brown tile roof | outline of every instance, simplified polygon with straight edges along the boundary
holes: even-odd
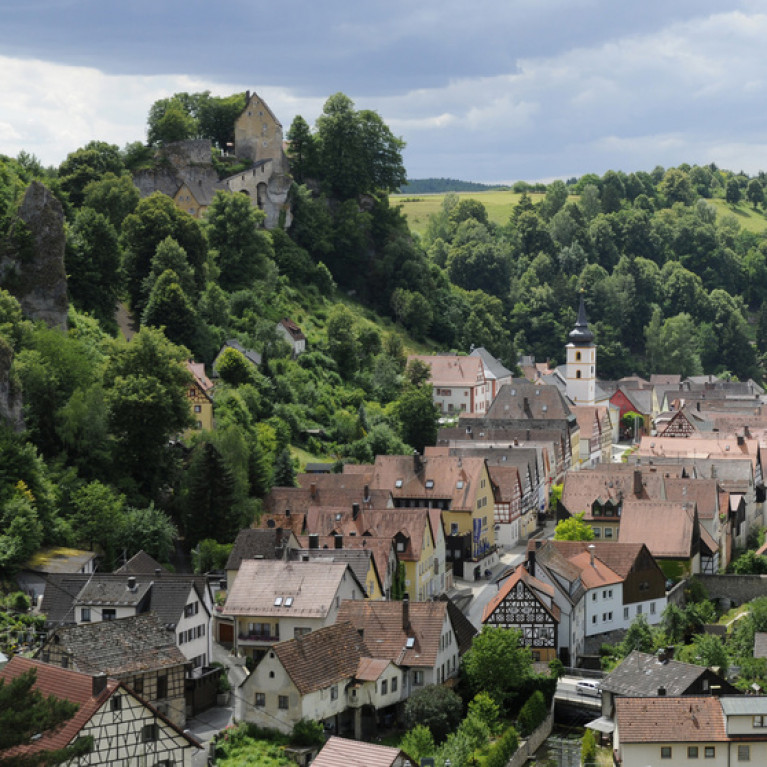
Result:
[[[669,478],[665,480],[666,500],[680,502],[690,501],[696,503],[699,519],[714,519],[719,510],[718,499],[718,485],[715,479]]]
[[[298,325],[288,318],[281,319],[279,324],[284,328],[295,341],[305,340],[306,338]]]
[[[364,638],[374,657],[389,659],[398,665],[432,668],[436,662],[443,624],[447,616],[447,603],[443,601],[423,602],[410,602],[408,607],[409,619],[409,628],[403,628],[403,601],[356,601],[344,600],[339,609],[337,621],[350,621],[358,630],[362,628]],[[413,648],[406,648],[408,638],[414,639]]]
[[[582,555],[589,552],[589,547],[593,544],[595,557],[623,580],[628,576],[638,557],[643,547],[643,543],[623,543],[612,541],[550,541],[549,543],[567,559],[581,569]]]
[[[451,511],[473,511],[477,492],[480,488],[480,481],[486,470],[485,461],[481,458],[470,457],[438,456],[419,457],[407,456],[378,456],[376,459],[372,487],[390,492],[395,499],[449,500]]]
[[[349,622],[340,621],[331,625],[297,638],[276,644],[273,649],[278,658],[298,690],[303,695],[332,685],[338,682],[355,676],[361,659],[370,655],[366,645],[359,633]]]
[[[618,541],[624,543],[644,543],[655,558],[688,559],[692,554],[693,519],[684,504],[659,501],[632,501],[624,503],[618,534]]]
[[[431,370],[431,383],[435,386],[462,386],[471,387],[483,384],[485,379],[483,362],[479,357],[450,355],[408,355],[408,363],[417,360],[429,366]]]
[[[175,626],[169,631],[154,613],[146,613],[138,616],[58,628],[53,631],[42,648],[44,653],[53,643],[72,656],[72,664],[75,669],[87,673],[104,673],[116,676],[186,665],[187,660],[176,644]]]
[[[306,562],[285,562],[278,560],[243,560],[237,576],[229,592],[221,614],[230,616],[311,617],[323,618],[327,616],[346,572],[354,577],[346,563],[317,560]],[[273,604],[278,596],[283,598],[280,605]],[[292,605],[285,604],[286,598],[292,598]]]
[[[720,701],[717,697],[684,696],[644,698],[617,697],[615,701],[617,726],[621,743],[719,742],[727,740],[725,720]]]
[[[396,748],[347,739],[335,736],[331,736],[312,763],[313,767],[393,767],[398,759],[404,760],[409,757]],[[411,758],[410,763],[416,763]]]
[[[514,587],[521,581],[552,617],[555,621],[559,622],[559,608],[553,604],[554,591],[553,587],[540,581],[529,574],[524,566],[520,564],[511,576],[501,586],[498,591],[485,606],[481,620],[484,624],[506,598]]]
[[[643,436],[636,454],[646,457],[694,458],[713,459],[749,459],[755,468],[760,444],[754,439],[740,439],[733,437],[724,437],[714,432],[702,432],[698,435],[684,439],[669,437],[653,437]]]
[[[0,670],[0,679],[7,683],[30,670],[35,669],[37,676],[34,688],[46,697],[51,696],[79,704],[76,714],[59,728],[45,733],[31,745],[7,750],[3,755],[30,754],[38,751],[60,749],[71,743],[100,707],[114,692],[120,683],[113,679],[108,679],[104,690],[97,696],[93,696],[93,676],[86,674],[14,655],[4,668]]]
[[[376,681],[387,669],[392,661],[385,659],[380,659],[365,657],[360,659],[355,678],[361,681]]]
[[[204,364],[195,362],[188,360],[185,364],[187,369],[193,376],[196,382],[200,387],[204,393],[208,394],[213,389],[214,385],[212,381],[207,377]]]

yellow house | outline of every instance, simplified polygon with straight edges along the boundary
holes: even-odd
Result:
[[[210,431],[214,428],[213,413],[213,401],[211,395],[213,384],[205,373],[204,364],[189,360],[185,363],[187,368],[194,378],[187,390],[187,398],[190,403],[195,424],[191,431],[200,430]]]

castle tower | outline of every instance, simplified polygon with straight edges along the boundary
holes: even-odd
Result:
[[[569,334],[569,341],[566,347],[567,374],[566,379],[566,393],[569,399],[576,405],[595,405],[596,385],[596,348],[594,344],[594,336],[588,325],[584,303],[583,294],[581,294],[577,321],[575,327]]]

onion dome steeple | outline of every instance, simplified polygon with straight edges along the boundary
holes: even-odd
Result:
[[[594,335],[588,326],[584,301],[583,292],[581,292],[578,315],[575,327],[570,333],[568,337],[570,342],[578,346],[585,346],[593,343],[594,339]]]

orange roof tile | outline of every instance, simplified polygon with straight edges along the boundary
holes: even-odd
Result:
[[[313,767],[393,767],[398,759],[403,760],[407,758],[405,754],[396,748],[332,736],[325,744],[312,763]]]
[[[634,698],[620,696],[615,698],[617,726],[621,743],[657,743],[726,741],[727,737],[724,716],[719,698],[711,696],[654,697]]]

